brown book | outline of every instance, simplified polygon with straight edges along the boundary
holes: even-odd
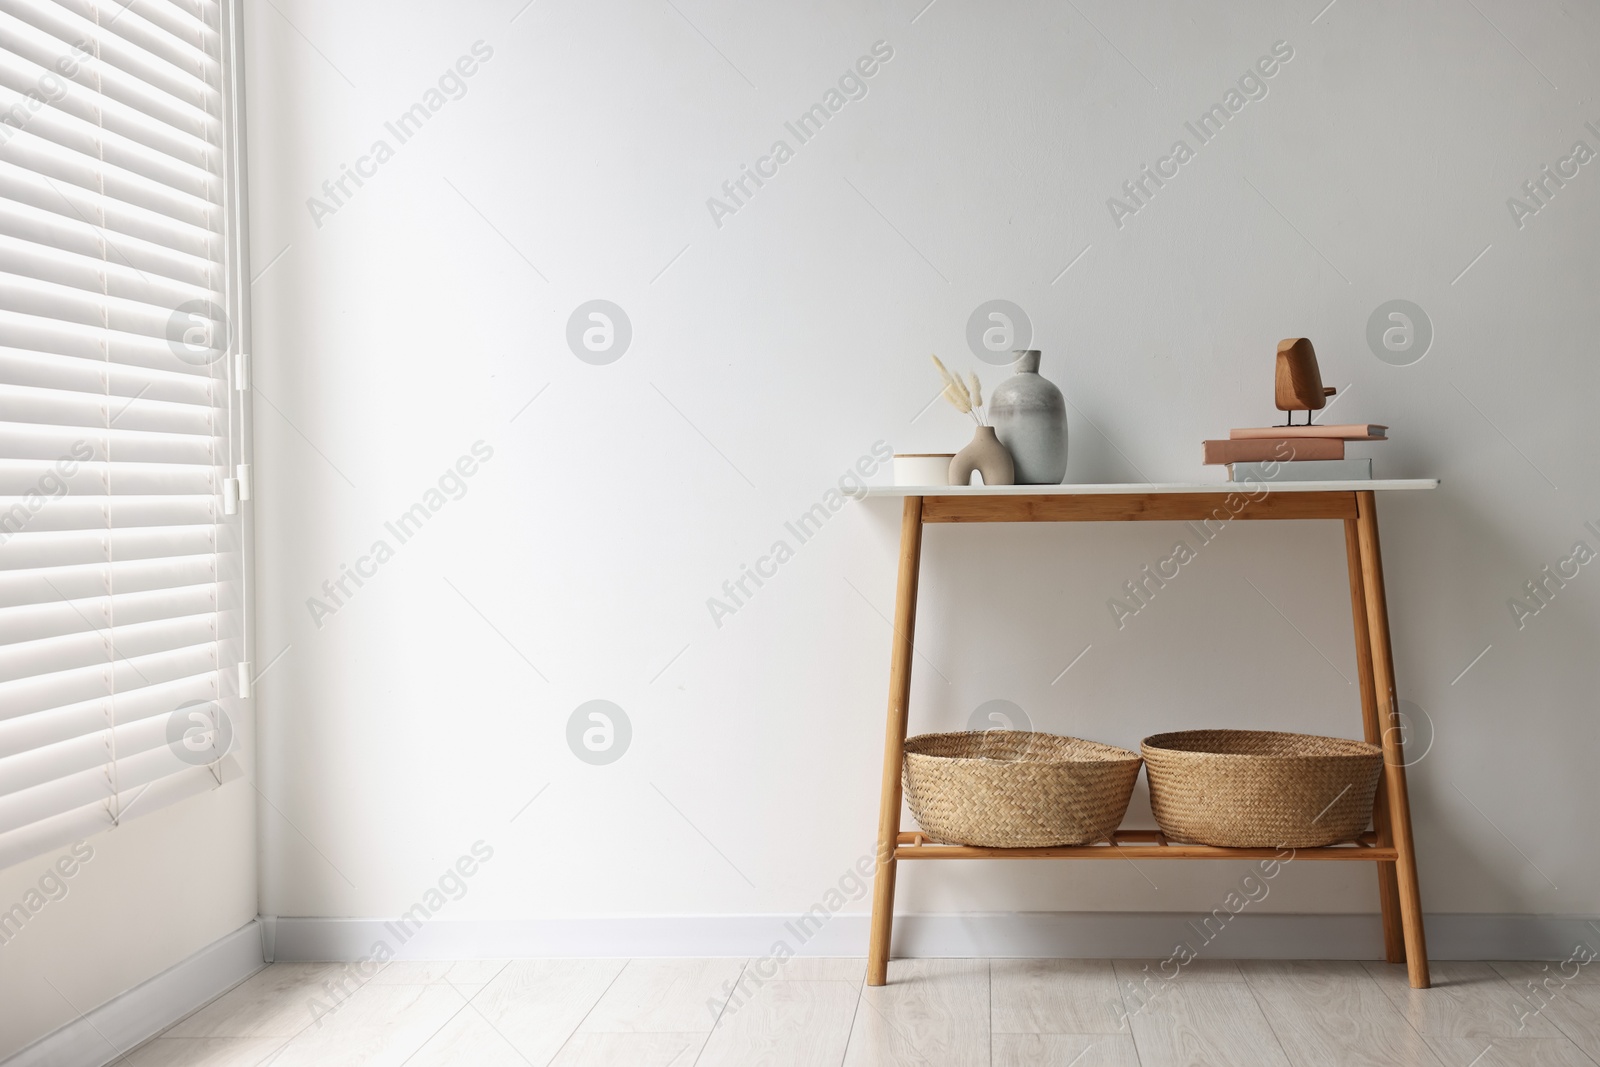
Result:
[[[1348,440],[1387,440],[1387,426],[1371,424],[1307,425],[1237,428],[1230,430],[1230,440],[1245,440],[1297,438],[1328,438]]]
[[[1254,462],[1326,460],[1339,460],[1345,458],[1345,441],[1339,438],[1251,439],[1207,440],[1203,442],[1204,463],[1208,465],[1220,465],[1238,462]]]

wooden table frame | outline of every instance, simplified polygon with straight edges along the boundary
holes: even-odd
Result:
[[[874,495],[905,495],[902,518],[867,983],[878,987],[887,982],[897,862],[903,859],[1085,859],[1131,857],[1143,859],[1255,859],[1279,855],[1275,849],[1237,849],[1169,843],[1159,831],[1119,830],[1109,842],[1085,846],[1030,849],[998,849],[939,844],[901,828],[902,767],[907,730],[923,526],[930,523],[964,522],[1204,520],[1214,518],[1225,497],[1242,486],[1191,487],[1199,491],[1105,491],[1129,485],[1073,493],[1072,487],[999,487],[988,493],[972,489],[874,491]],[[1376,862],[1386,960],[1406,963],[1411,987],[1426,988],[1430,983],[1412,834],[1374,493],[1371,489],[1315,488],[1298,483],[1245,499],[1243,510],[1223,509],[1222,514],[1241,519],[1336,519],[1343,520],[1365,740],[1381,746],[1385,756],[1375,799],[1372,830],[1351,844],[1296,850],[1295,859]],[[1432,488],[1437,482],[1373,483],[1376,488]]]

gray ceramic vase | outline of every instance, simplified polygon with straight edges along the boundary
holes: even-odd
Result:
[[[1064,396],[1058,387],[1039,375],[1040,349],[1016,352],[1015,375],[996,386],[988,400],[988,417],[1000,441],[1010,453],[1014,464],[1015,484],[1030,485],[1060,484],[1066,474],[1068,450],[1067,426]]]
[[[950,485],[969,485],[973,471],[979,472],[985,486],[1015,485],[1013,460],[1006,448],[997,439],[994,426],[978,425],[972,440],[952,458],[949,470]]]

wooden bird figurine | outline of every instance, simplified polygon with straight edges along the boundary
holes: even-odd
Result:
[[[1291,413],[1295,410],[1306,410],[1308,426],[1311,421],[1311,411],[1323,409],[1327,398],[1336,394],[1336,388],[1323,386],[1318,364],[1312,343],[1306,338],[1290,338],[1280,341],[1277,350],[1275,376],[1275,403],[1277,408],[1288,413],[1285,425],[1293,425]]]

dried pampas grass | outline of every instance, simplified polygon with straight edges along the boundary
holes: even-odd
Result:
[[[963,382],[960,377],[951,373],[937,356],[931,354],[930,357],[945,385],[941,395],[959,412],[970,415],[978,425],[987,425],[980,410],[983,403],[980,381],[975,373],[969,372],[967,381]]]

